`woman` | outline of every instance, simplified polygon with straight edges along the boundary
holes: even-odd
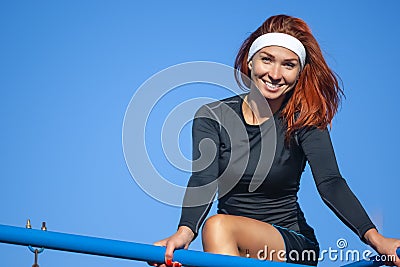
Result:
[[[196,236],[209,209],[218,183],[218,214],[209,218],[203,226],[202,238],[204,250],[207,252],[305,264],[316,266],[318,260],[319,246],[313,230],[307,223],[297,201],[300,177],[307,161],[310,166],[319,192],[323,200],[343,222],[359,236],[361,240],[372,246],[379,254],[396,255],[396,248],[400,246],[400,240],[387,238],[379,234],[361,205],[349,188],[339,172],[327,127],[331,122],[337,110],[342,92],[334,74],[326,64],[319,46],[306,23],[300,19],[284,15],[277,15],[269,18],[245,40],[240,49],[235,61],[236,79],[241,86],[250,89],[248,93],[206,105],[199,110],[193,122],[193,172],[188,184],[178,230],[175,234],[154,244],[166,247],[165,262],[171,266],[174,249],[187,248]],[[190,191],[201,186],[206,188],[202,191]],[[395,265],[400,267],[400,260],[396,257]],[[209,151],[214,151],[213,157],[207,156]],[[211,141],[215,146],[208,146],[206,141]]]

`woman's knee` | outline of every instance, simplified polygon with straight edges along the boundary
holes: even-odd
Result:
[[[202,231],[203,235],[205,234],[216,233],[220,233],[228,230],[229,229],[228,224],[227,215],[220,214],[216,214],[208,218],[205,223]]]
[[[203,227],[202,234],[202,239],[203,247],[204,251],[214,253],[232,255],[239,256],[239,253],[236,240],[233,234],[233,227],[231,226],[232,222],[231,218],[227,215],[217,214],[207,219]]]

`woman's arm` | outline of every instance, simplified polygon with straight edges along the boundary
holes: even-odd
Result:
[[[304,130],[299,133],[299,140],[310,166],[319,192],[323,200],[343,222],[353,230],[365,242],[375,249],[379,254],[386,255],[394,255],[395,260],[387,263],[400,267],[400,261],[396,254],[396,250],[400,247],[400,240],[391,238],[386,238],[379,233],[359,201],[350,189],[345,181],[340,174],[328,130],[321,130],[314,128],[312,129]]]
[[[166,267],[166,264],[170,265],[173,260],[173,252],[177,249],[187,249],[192,241],[196,238],[200,227],[207,215],[209,211],[217,189],[216,180],[218,176],[219,167],[218,166],[219,126],[210,113],[207,106],[203,106],[196,114],[193,123],[192,131],[193,155],[193,171],[188,183],[183,202],[181,216],[177,231],[169,237],[154,243],[156,245],[166,247],[165,259],[165,263],[150,263],[150,265],[162,267]],[[208,153],[211,151],[215,151],[215,147],[217,148],[216,153]],[[204,166],[204,162],[209,163]],[[210,145],[213,147],[204,147]]]
[[[220,139],[219,132],[220,127],[217,119],[211,109],[207,105],[200,108],[197,112],[193,121],[192,132],[192,161],[192,174],[189,180],[183,201],[181,218],[178,226],[185,226],[190,228],[197,237],[199,228],[206,217],[210,209],[217,190],[217,180],[219,173],[219,163],[218,163]]]
[[[338,217],[345,224],[351,229],[365,242],[364,235],[369,229],[376,228],[372,222],[359,201],[353,193],[340,173],[331,141],[329,133],[327,129],[322,130],[315,128],[301,130],[298,135],[299,141],[311,168],[318,191],[323,201]]]

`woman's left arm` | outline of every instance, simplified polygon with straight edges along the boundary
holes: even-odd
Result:
[[[326,205],[336,214],[338,218],[352,230],[364,241],[363,237],[367,231],[375,227],[361,204],[348,185],[346,181],[340,174],[329,133],[327,129],[310,128],[299,131],[298,136],[298,140],[310,166],[319,194]]]
[[[345,180],[340,174],[329,133],[327,129],[322,130],[315,128],[301,130],[298,135],[300,144],[305,154],[310,166],[320,195],[323,200],[337,216],[365,242],[372,246],[378,253],[385,255],[395,255],[396,259],[393,263],[400,267],[400,261],[396,255],[396,250],[400,245],[400,240],[383,237],[377,230],[359,201],[347,184]]]

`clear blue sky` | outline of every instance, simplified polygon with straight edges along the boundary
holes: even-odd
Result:
[[[133,180],[125,162],[122,145],[122,129],[125,112],[134,93],[149,77],[166,68],[180,63],[199,60],[217,62],[232,66],[236,52],[243,40],[269,16],[282,13],[301,17],[310,25],[325,54],[327,61],[343,80],[346,98],[334,122],[331,133],[341,171],[381,232],[389,236],[400,237],[398,205],[399,176],[398,172],[400,147],[398,119],[399,79],[398,71],[400,31],[397,18],[400,5],[397,1],[300,1],[296,0],[274,1],[202,1],[193,3],[186,1],[74,1],[1,1],[0,6],[0,106],[1,121],[0,142],[1,149],[0,224],[25,227],[26,219],[30,218],[34,228],[39,228],[42,221],[47,221],[48,230],[145,243],[151,243],[173,233],[179,220],[180,209],[163,204],[144,193]],[[309,169],[303,175],[300,196],[300,202],[309,223],[314,227],[322,249],[336,248],[336,239],[345,238],[350,249],[366,248],[353,233],[341,223],[318,197]],[[47,250],[39,257],[39,266],[145,266],[145,263]],[[0,244],[1,266],[32,266],[33,256],[26,247]],[[185,130],[180,138],[183,152],[187,154],[190,141],[189,131]],[[177,102],[167,102],[154,111],[162,114],[173,109]],[[195,96],[216,98],[219,94],[205,88]],[[163,157],[155,152],[151,156],[154,164],[163,161]],[[191,249],[201,250],[200,238],[192,244]],[[339,266],[339,263],[323,262],[322,266]],[[181,180],[189,178],[187,174],[182,174]]]

